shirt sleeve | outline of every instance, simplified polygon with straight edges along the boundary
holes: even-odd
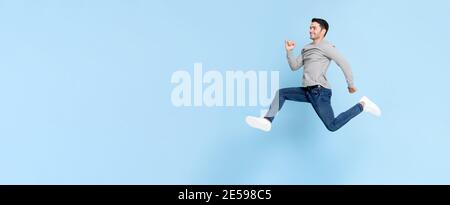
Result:
[[[334,61],[341,69],[346,79],[346,81],[348,85],[348,87],[354,87],[353,79],[352,70],[350,65],[346,60],[335,47],[334,45],[327,46],[327,49],[325,49],[326,56],[328,57]]]
[[[292,71],[296,71],[297,70],[303,66],[303,57],[301,53],[296,59],[295,57],[292,50],[291,51],[287,51],[287,59],[290,67]]]

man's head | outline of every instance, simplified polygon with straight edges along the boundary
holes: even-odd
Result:
[[[328,23],[323,19],[317,18],[313,18],[311,21],[310,29],[309,31],[310,35],[310,39],[314,40],[317,39],[324,38],[326,35],[328,31],[329,27]]]

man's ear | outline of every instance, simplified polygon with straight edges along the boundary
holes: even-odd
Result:
[[[325,29],[321,29],[321,33],[325,38],[325,34],[327,30]]]

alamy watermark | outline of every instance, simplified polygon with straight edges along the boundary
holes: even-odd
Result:
[[[174,72],[171,77],[171,83],[175,85],[171,94],[171,101],[174,106],[179,107],[188,106],[203,107],[216,107],[225,106],[229,107],[260,106],[265,109],[271,104],[276,92],[279,88],[279,71],[245,70],[247,71],[237,70],[225,70],[227,71],[209,70],[204,72],[202,63],[194,63],[193,75],[187,70],[179,70]]]

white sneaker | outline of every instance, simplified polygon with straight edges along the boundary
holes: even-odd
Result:
[[[263,131],[267,132],[271,130],[271,122],[268,120],[262,117],[259,117],[247,116],[245,120],[247,124],[251,127],[259,129]]]
[[[381,116],[381,111],[379,107],[373,102],[368,98],[365,96],[363,96],[360,100],[360,102],[364,102],[364,104],[363,111],[371,114],[378,117]]]

